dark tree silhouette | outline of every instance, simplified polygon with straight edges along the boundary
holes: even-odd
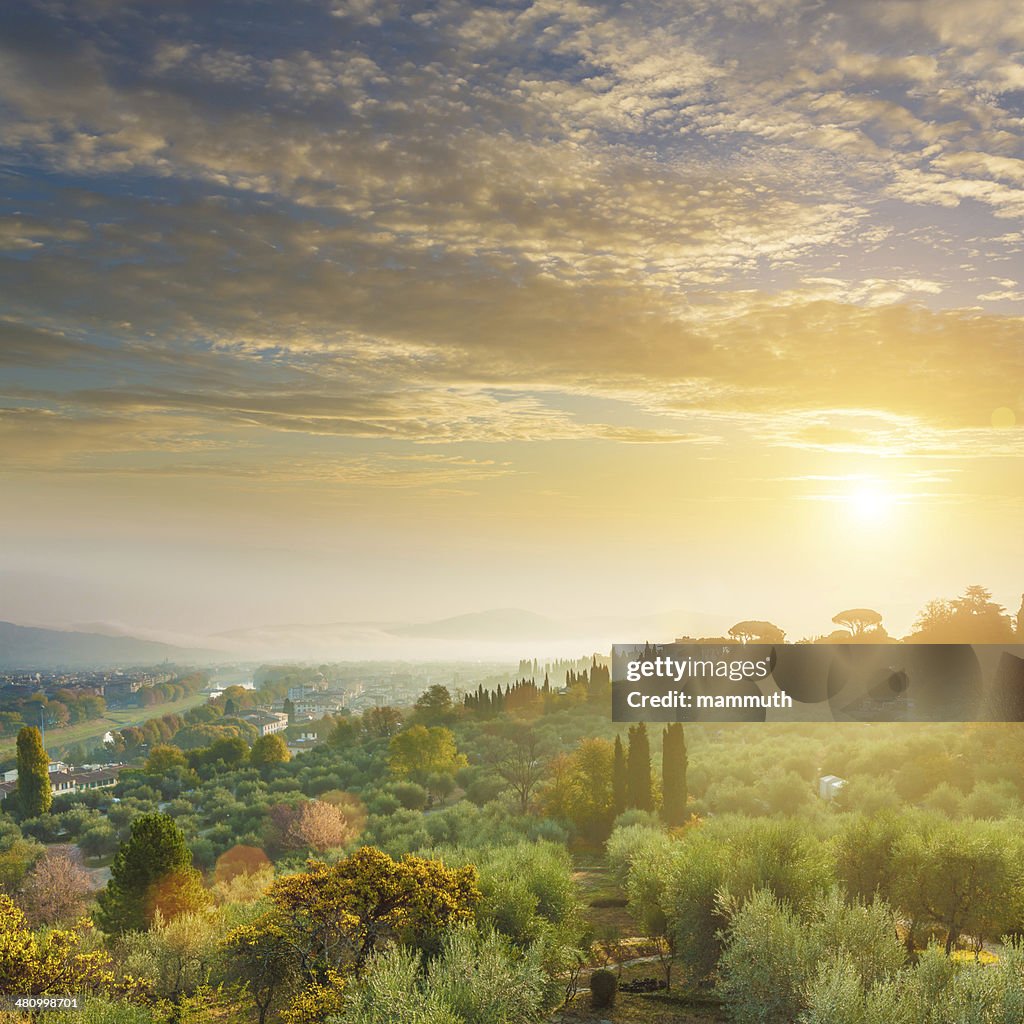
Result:
[[[990,643],[1011,642],[1015,637],[1010,617],[1004,607],[992,601],[990,591],[978,585],[968,586],[960,597],[952,600],[933,600],[926,605],[914,623],[914,630],[909,639],[919,642],[964,643]]]
[[[628,789],[628,805],[644,811],[650,811],[654,808],[651,775],[650,745],[645,722],[629,727],[628,738],[627,767]]]
[[[754,642],[776,644],[783,643],[785,636],[785,632],[777,626],[770,622],[759,620],[744,620],[734,625],[729,631],[730,637],[743,643]]]
[[[629,790],[627,767],[625,754],[620,737],[616,735],[614,750],[612,785],[613,791],[613,809],[616,816],[626,810],[628,804]]]
[[[854,608],[839,612],[832,618],[832,622],[838,625],[846,627],[855,636],[859,636],[867,632],[874,632],[880,628],[882,620],[882,615],[873,609],[863,608]]]
[[[663,733],[662,762],[662,814],[667,825],[674,828],[683,825],[688,817],[686,809],[688,797],[687,777],[688,759],[682,722],[667,725]]]

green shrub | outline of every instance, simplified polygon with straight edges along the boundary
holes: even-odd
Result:
[[[430,963],[426,979],[426,992],[467,1024],[526,1024],[539,1019],[544,1008],[546,983],[539,946],[534,945],[522,951],[513,948],[507,939],[492,931],[481,935],[470,928],[450,932],[444,942],[441,956]]]
[[[630,808],[618,815],[613,822],[613,831],[620,828],[641,827],[662,831],[662,822],[657,813],[650,811],[645,811],[638,808]]]
[[[524,946],[543,937],[553,928],[569,940],[575,936],[579,926],[577,889],[573,880],[571,858],[564,846],[545,841],[533,843],[521,841],[512,845],[477,849],[438,849],[433,853],[442,855],[448,864],[472,863],[477,866],[483,898],[478,908],[478,921],[483,928],[493,928]]]
[[[918,993],[910,983],[910,974],[905,971],[893,979],[876,983],[866,993],[853,965],[838,958],[834,958],[820,962],[815,978],[807,986],[803,995],[808,1009],[799,1017],[800,1024],[926,1024],[928,1012]]]
[[[420,990],[420,955],[402,947],[393,947],[370,961],[359,982],[347,992],[345,1009],[334,1020],[341,1024],[462,1024],[451,1011]]]
[[[151,1008],[119,1001],[111,1001],[103,997],[95,996],[89,996],[79,1000],[80,1008],[73,1011],[60,1011],[47,1013],[45,1018],[49,1024],[153,1024],[158,1019]]]
[[[536,1024],[548,1007],[545,1001],[546,981],[539,946],[520,951],[495,932],[480,934],[472,929],[458,929],[446,935],[440,954],[423,971],[420,956],[402,947],[393,947],[371,960],[360,979],[347,994],[345,1009],[334,1019],[340,1024]]]
[[[625,886],[632,866],[656,852],[669,851],[678,844],[658,825],[653,825],[649,822],[626,821],[631,812],[627,812],[617,818],[615,827],[606,844],[607,860],[613,874],[620,885]],[[646,812],[637,812],[646,817]]]
[[[712,974],[716,967],[722,947],[721,932],[727,922],[717,896],[726,883],[726,859],[723,847],[701,829],[677,845],[670,858],[664,885],[663,906],[676,953],[689,984],[697,984]]]
[[[719,962],[722,977],[719,989],[727,1004],[730,1017],[739,1024],[793,1024],[804,1006],[803,990],[815,970],[808,936],[802,923],[790,907],[765,890],[758,890],[732,917],[727,930],[727,943]]]
[[[759,890],[737,910],[733,909],[726,935],[728,941],[719,963],[722,976],[720,991],[725,998],[732,1018],[741,1024],[792,1024],[804,1009],[821,1014],[834,1013],[839,1024],[847,1020],[860,1024],[864,1016],[862,992],[897,978],[905,963],[905,953],[896,936],[894,918],[885,903],[847,905],[838,889],[816,899],[802,917],[766,890]]]
[[[614,972],[602,967],[591,974],[589,985],[591,994],[591,1001],[594,1008],[601,1009],[610,1008],[614,1005],[618,988],[618,979]]]
[[[428,793],[424,787],[414,782],[408,781],[394,783],[391,789],[393,795],[406,810],[421,810],[427,805]]]

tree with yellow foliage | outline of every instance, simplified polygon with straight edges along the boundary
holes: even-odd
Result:
[[[449,729],[440,726],[428,727],[421,725],[414,725],[391,738],[388,759],[391,771],[397,778],[407,778],[429,788],[430,776],[443,775],[454,775],[457,770],[468,763],[464,755],[458,753],[454,735]]]
[[[80,952],[82,929],[51,929],[37,935],[29,928],[25,915],[8,896],[0,893],[0,992],[31,996],[47,994],[66,995],[70,993],[81,995],[103,992],[130,994],[143,986],[129,978],[115,979],[111,957],[104,951]]]
[[[474,867],[448,868],[442,862],[409,856],[398,862],[374,847],[365,847],[333,865],[312,861],[306,871],[279,879],[267,893],[272,909],[252,924],[235,930],[225,939],[236,979],[246,984],[258,1008],[261,1024],[271,1006],[293,996],[292,1017],[299,1024],[310,1014],[312,1006],[330,1005],[350,974],[358,973],[371,955],[390,939],[421,948],[436,948],[445,929],[471,920],[481,896]]]

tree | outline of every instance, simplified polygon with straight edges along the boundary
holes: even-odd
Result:
[[[187,760],[183,752],[176,746],[165,744],[159,744],[152,748],[143,770],[146,775],[163,775],[175,768],[183,768],[187,766]]]
[[[435,797],[439,798],[441,803],[454,791],[456,785],[454,776],[449,772],[433,772],[427,777],[426,784],[426,788],[431,797]]]
[[[785,637],[785,632],[770,622],[758,620],[743,620],[729,629],[729,636],[743,643],[755,642],[773,644],[781,644]]]
[[[867,815],[858,813],[843,825],[836,838],[835,859],[837,877],[850,897],[867,902],[878,897],[893,904],[896,894],[896,851],[900,838],[908,828],[907,819],[894,814]]]
[[[421,948],[436,947],[441,931],[471,920],[480,896],[475,867],[447,868],[442,862],[409,856],[397,862],[376,848],[364,847],[333,865],[313,861],[306,871],[278,879],[267,893],[272,909],[252,925],[228,936],[227,945],[250,960],[248,973],[263,977],[265,990],[271,980],[278,989],[287,977],[306,987],[359,971],[374,952],[393,939]]]
[[[285,741],[279,734],[270,734],[261,737],[254,742],[249,755],[250,762],[253,766],[262,767],[272,764],[287,763],[291,758]]]
[[[362,715],[362,723],[364,728],[369,735],[377,737],[389,737],[394,735],[401,729],[402,721],[402,714],[392,706],[370,708]]]
[[[17,768],[18,772],[17,807],[22,818],[33,818],[47,812],[52,804],[52,792],[49,774],[49,757],[43,746],[41,732],[34,726],[25,726],[19,731],[17,739]]]
[[[169,815],[162,813],[143,814],[132,823],[130,836],[115,855],[107,888],[98,896],[100,925],[109,935],[149,929],[157,910],[167,920],[184,911],[196,909],[208,901],[199,873],[192,865],[192,855],[184,835]]]
[[[211,764],[221,761],[229,768],[238,767],[246,761],[249,755],[249,745],[243,737],[235,735],[233,736],[224,736],[214,741],[206,752],[206,763]]]
[[[266,915],[255,924],[239,927],[230,932],[223,943],[227,954],[227,974],[230,979],[243,984],[256,1005],[259,1024],[265,1024],[267,1015],[272,1006],[289,987],[296,972],[294,960],[295,952],[285,928],[274,918]]]
[[[939,638],[947,638],[952,632],[954,621],[954,608],[950,601],[942,599],[928,601],[914,622],[911,638],[922,642],[939,641]]]
[[[2,843],[4,848],[0,852],[0,892],[6,892],[12,895],[18,892],[29,870],[44,852],[41,844],[34,840],[22,838],[19,832],[15,832],[16,838],[11,841]]]
[[[559,755],[552,759],[550,770],[551,781],[545,793],[544,803],[551,814],[569,821],[590,840],[603,842],[610,831],[614,816],[612,786],[614,755],[613,743],[596,737],[582,740],[571,755]]]
[[[87,857],[104,857],[114,852],[118,846],[117,833],[109,824],[102,822],[87,829],[79,838],[78,846]]]
[[[493,762],[495,772],[507,783],[518,800],[521,813],[526,815],[531,797],[547,772],[548,760],[542,752],[542,744],[535,729],[521,723],[512,723],[505,731],[502,741],[496,745]]]
[[[641,722],[629,728],[628,737],[628,748],[626,756],[627,768],[627,785],[628,805],[643,811],[652,811],[654,807],[651,773],[650,747],[645,723]]]
[[[392,737],[389,746],[389,766],[393,774],[400,778],[408,778],[425,785],[432,773],[453,774],[468,763],[465,757],[458,753],[454,735],[449,729],[437,726],[428,728],[422,725],[414,725]]]
[[[427,724],[438,724],[451,720],[453,707],[450,692],[444,685],[434,684],[421,694],[415,704],[415,718]]]
[[[859,637],[863,634],[884,633],[881,628],[882,616],[879,612],[866,608],[853,608],[838,613],[832,618],[832,622],[848,629],[854,637]]]
[[[283,710],[285,714],[287,714],[289,723],[294,723],[296,712],[295,703],[289,698],[285,698],[283,705]],[[225,708],[225,714],[227,714],[227,710]]]
[[[1021,895],[1016,859],[1005,843],[1005,834],[973,822],[943,822],[926,833],[908,832],[898,842],[896,852],[897,892],[900,906],[912,920],[933,922],[946,932],[945,950],[949,955],[961,935],[967,934],[981,938],[999,938],[1019,919]]]
[[[687,809],[688,792],[687,781],[688,757],[682,723],[672,723],[663,730],[662,763],[662,814],[667,825],[674,828],[683,825],[687,819]]]
[[[314,850],[318,852],[341,846],[355,835],[354,830],[338,807],[320,800],[305,800],[295,805],[279,804],[270,810],[269,815],[273,837],[277,845],[289,850]]]
[[[626,759],[620,736],[617,734],[615,739],[612,775],[613,810],[616,817],[624,812],[628,805],[628,777]]]
[[[117,943],[120,962],[130,973],[142,975],[152,984],[155,996],[171,1000],[177,1004],[207,986],[218,963],[219,947],[226,929],[222,915],[206,910],[181,914],[168,922],[158,916],[149,932],[127,934]]]
[[[24,721],[20,713],[13,711],[0,711],[0,736],[15,736],[21,728]]]
[[[933,600],[928,603],[917,618],[910,639],[917,642],[969,643],[995,643],[1012,642],[1014,638],[1011,620],[1004,607],[992,601],[990,592],[982,586],[973,585],[968,587],[960,597],[952,600]]]
[[[75,920],[80,917],[92,892],[91,875],[66,852],[50,848],[36,864],[27,877],[22,890],[21,901],[24,905],[28,918],[34,926],[59,924]]]
[[[114,987],[115,980],[109,955],[102,951],[80,952],[81,937],[78,931],[57,929],[36,935],[30,930],[24,914],[7,895],[0,894],[0,992],[27,995],[53,994],[58,995],[96,993]]]

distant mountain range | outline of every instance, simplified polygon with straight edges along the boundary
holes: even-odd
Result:
[[[576,657],[596,652],[609,653],[612,644],[646,640],[669,641],[681,635],[718,635],[732,624],[717,616],[691,612],[672,612],[629,618],[615,616],[558,619],[522,609],[506,608],[469,613],[427,622],[347,622],[311,625],[293,624],[241,629],[211,637],[210,643],[244,652],[247,659],[270,657],[304,660],[424,660],[473,659],[511,661],[535,657]]]
[[[93,622],[80,631],[32,627],[0,622],[0,669],[102,668],[135,665],[152,665],[167,661],[185,665],[233,661],[291,660],[317,662],[351,660],[480,660],[514,661],[536,657],[572,657],[610,651],[611,644],[641,641],[670,641],[680,635],[716,635],[730,625],[717,616],[681,611],[639,617],[553,618],[522,609],[504,607],[425,622],[355,622],[273,625],[240,629],[175,644],[125,635],[123,628]]]
[[[536,613],[520,609],[508,608],[464,614],[431,622],[394,626],[387,630],[397,636],[419,638],[463,640],[508,641],[548,640],[563,637],[567,634],[566,625]]]
[[[23,626],[0,621],[0,669],[11,670],[78,668],[85,669],[159,664],[166,661],[180,663],[207,662],[219,656],[213,651],[178,647],[168,644],[131,637]]]

